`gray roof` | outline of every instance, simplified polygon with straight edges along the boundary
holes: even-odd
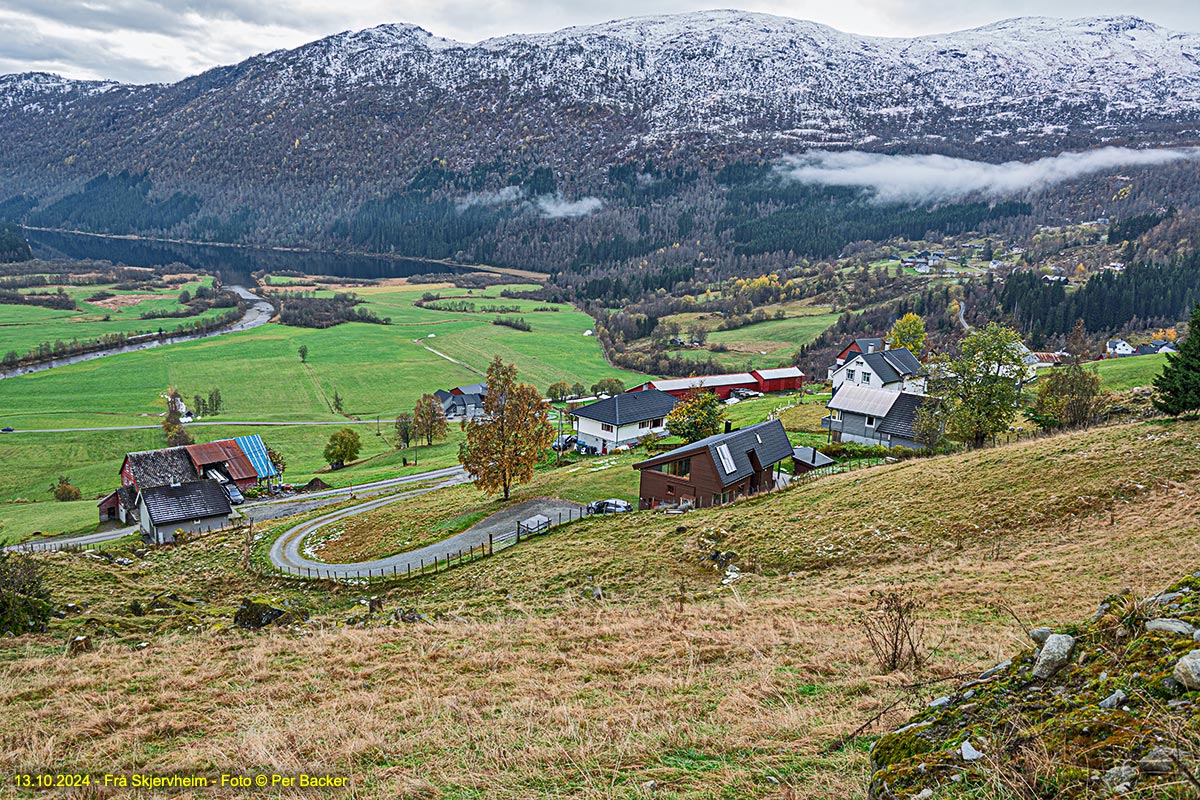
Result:
[[[838,391],[828,402],[826,407],[833,410],[882,418],[888,414],[900,393],[888,390],[846,383],[841,386]]]
[[[917,375],[921,366],[919,362],[913,354],[905,348],[900,348],[867,353],[857,354],[847,359],[847,362],[860,357],[884,383],[891,383],[899,381],[904,377]]]
[[[928,397],[924,395],[909,393],[899,393],[897,398],[891,409],[883,420],[876,427],[877,432],[915,441],[914,424],[917,412]]]
[[[579,408],[572,413],[577,416],[616,426],[663,418],[673,410],[679,401],[671,395],[656,389],[647,389],[642,391],[615,395]]]
[[[156,450],[127,453],[126,459],[138,488],[142,490],[152,487],[168,485],[172,483],[184,483],[198,480],[199,476],[186,448],[181,446]]]
[[[857,345],[864,354],[870,351],[880,351],[884,349],[884,340],[881,338],[855,338],[852,343]]]
[[[755,473],[749,453],[755,453],[762,468],[767,468],[793,455],[793,449],[781,422],[775,419],[728,433],[719,434],[676,449],[633,466],[640,469],[644,464],[668,462],[703,450],[708,451],[724,486],[731,485]],[[726,471],[720,451],[721,446],[726,446],[734,467],[733,471]]]
[[[457,387],[457,388],[463,395],[481,395],[486,396],[487,392],[487,383],[476,383]]]
[[[793,449],[793,458],[798,462],[816,469],[834,464],[835,460],[831,457],[810,446],[798,446]]]
[[[142,490],[141,496],[146,505],[151,522],[156,526],[189,520],[200,519],[217,516],[228,516],[231,511],[228,495],[215,480],[191,481],[174,486],[158,486]]]

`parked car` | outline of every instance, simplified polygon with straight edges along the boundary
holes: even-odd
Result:
[[[245,498],[237,487],[232,483],[223,484],[223,487],[233,505],[237,505],[242,504],[245,500]]]
[[[631,512],[633,508],[632,504],[626,501],[614,498],[609,499],[594,501],[587,505],[587,512],[590,514],[607,514]]]
[[[740,388],[731,390],[731,395],[739,399],[749,399],[763,396],[763,393],[755,390]]]
[[[596,447],[588,445],[582,441],[578,441],[574,446],[577,453],[583,455],[594,455],[598,453],[598,449]]]
[[[564,434],[556,438],[551,448],[556,451],[565,451],[571,449],[576,445],[577,439],[576,435],[568,435]]]
[[[14,432],[14,428],[10,426],[7,426],[1,429],[0,428],[0,432],[7,433],[9,433]]]

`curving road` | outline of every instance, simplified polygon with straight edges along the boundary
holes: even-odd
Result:
[[[324,563],[306,557],[302,550],[305,538],[327,525],[410,498],[470,480],[465,475],[463,479],[451,479],[436,485],[338,510],[292,527],[274,542],[269,554],[272,564],[279,569],[304,577],[339,578],[376,575],[383,576],[416,571],[432,563],[489,543],[490,537],[514,531],[519,522],[535,514],[544,514],[553,520],[579,518],[583,509],[577,504],[553,498],[537,498],[500,511],[465,531],[428,546],[376,560],[354,563]]]
[[[208,333],[181,335],[164,339],[105,349],[89,353],[74,355],[0,372],[0,379],[35,373],[120,353],[137,351],[199,339],[207,338],[250,329],[266,324],[274,314],[274,309],[268,302],[244,287],[238,286],[227,286],[226,288],[250,303],[242,319],[231,325]]]

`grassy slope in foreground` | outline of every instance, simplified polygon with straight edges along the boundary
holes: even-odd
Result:
[[[155,553],[127,568],[72,554],[51,555],[53,589],[60,602],[88,600],[88,613],[53,622],[50,633],[0,641],[0,684],[12,687],[0,727],[0,766],[10,773],[41,770],[330,772],[354,776],[357,798],[433,797],[454,798],[645,797],[649,780],[663,798],[859,798],[865,793],[871,735],[828,753],[825,748],[897,699],[895,688],[912,676],[879,676],[857,622],[873,589],[907,585],[926,603],[927,641],[939,643],[924,680],[987,668],[1024,644],[1024,634],[996,604],[1007,603],[1025,624],[1070,622],[1092,611],[1097,597],[1127,587],[1146,595],[1200,562],[1194,478],[1200,470],[1199,423],[1111,428],[830,478],[772,497],[675,518],[644,514],[586,521],[467,567],[380,593],[386,612],[414,608],[442,621],[377,630],[318,628],[362,613],[362,591],[259,582],[239,571],[240,542],[219,537]],[[314,608],[316,624],[305,636],[284,631],[257,635],[212,629],[254,591],[283,595]],[[127,604],[165,592],[205,600],[201,606],[130,617]],[[715,549],[736,551],[746,575],[727,587],[706,557]],[[64,639],[81,630],[99,634],[97,653],[61,658]],[[884,714],[879,730],[893,728],[945,686],[932,684],[916,702]],[[187,632],[196,616],[203,631]]]

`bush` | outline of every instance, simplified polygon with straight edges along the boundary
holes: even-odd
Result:
[[[44,631],[52,615],[49,590],[44,586],[44,569],[40,563],[27,554],[16,554],[0,551],[0,635],[19,635],[24,633]]]
[[[57,501],[67,502],[70,501],[77,501],[81,499],[81,494],[80,490],[72,485],[68,477],[60,475],[57,485],[51,485],[49,490]]]

